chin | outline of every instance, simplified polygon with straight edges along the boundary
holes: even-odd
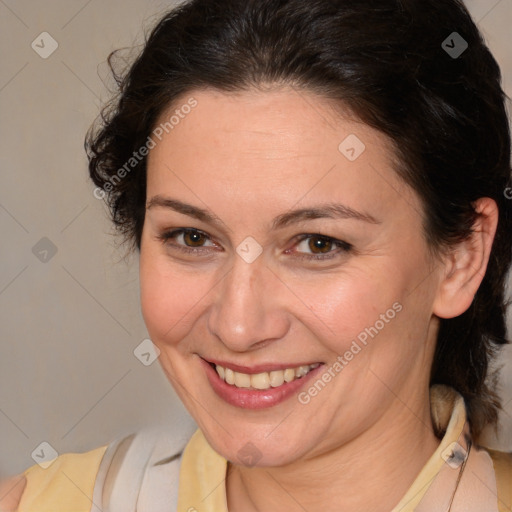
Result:
[[[284,427],[278,436],[274,426],[259,426],[251,423],[243,425],[239,424],[236,429],[231,426],[228,432],[217,426],[210,428],[201,428],[207,440],[214,450],[233,464],[249,467],[270,467],[283,466],[294,462],[304,455],[306,446],[303,436],[290,434]]]

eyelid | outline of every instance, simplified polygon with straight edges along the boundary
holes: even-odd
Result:
[[[173,229],[165,230],[155,237],[164,244],[172,245],[173,247],[186,252],[204,252],[205,248],[209,250],[216,248],[215,250],[219,250],[219,246],[209,234],[197,228],[177,228]],[[213,244],[213,246],[201,246],[195,247],[174,243],[169,243],[169,240],[175,240],[178,236],[193,232],[200,234]]]
[[[353,246],[346,242],[330,236],[317,233],[306,233],[297,236],[293,246],[295,247],[302,242],[310,238],[317,238],[326,240],[332,242],[333,246],[337,247],[339,250],[332,250],[326,253],[321,253],[317,254],[313,253],[307,253],[295,251],[299,259],[303,259],[317,261],[331,259],[342,254],[347,253],[353,250]],[[293,251],[287,250],[286,254]]]
[[[297,235],[296,243],[299,243],[309,238],[317,238],[327,240],[332,242],[336,245],[344,246],[348,249],[352,247],[349,243],[331,236],[318,233],[305,233],[303,234]]]
[[[186,253],[204,253],[212,250],[221,251],[223,250],[219,244],[207,233],[197,228],[177,228],[164,231],[160,234],[156,238],[164,244],[169,244],[174,248],[182,251]],[[290,249],[284,250],[285,254],[295,253],[295,257],[299,259],[314,261],[319,261],[331,259],[342,254],[349,252],[353,249],[352,245],[342,240],[330,236],[317,233],[304,233],[294,237],[293,248],[308,238],[318,238],[330,241],[337,250],[332,250],[325,253],[308,253],[297,251],[293,251]],[[167,242],[171,239],[175,239],[179,236],[191,232],[203,235],[214,246],[201,246],[195,247],[182,244],[172,243]]]

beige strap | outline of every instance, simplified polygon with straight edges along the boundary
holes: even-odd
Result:
[[[101,462],[95,483],[93,501],[96,505],[91,508],[91,512],[175,512],[178,493],[180,458],[182,449],[186,441],[171,432],[148,429],[126,437],[110,444]]]
[[[492,458],[495,470],[498,494],[498,508],[499,512],[512,512],[512,453],[499,452],[494,450],[486,449]]]
[[[469,424],[466,422],[457,442],[452,443],[442,455],[445,463],[429,487],[419,505],[413,509],[417,512],[499,512],[497,504],[497,495],[495,473],[491,458],[485,450],[479,450],[477,446],[472,446]]]

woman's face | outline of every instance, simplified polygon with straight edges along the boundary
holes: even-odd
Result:
[[[268,92],[254,91],[227,94],[212,90],[194,91],[162,116],[162,123],[175,116],[165,129],[159,128],[148,158],[147,205],[140,255],[141,295],[143,314],[151,338],[161,351],[160,362],[170,381],[213,447],[230,461],[260,465],[279,465],[314,456],[352,441],[365,432],[391,430],[396,422],[418,422],[414,411],[422,411],[428,398],[428,382],[437,327],[432,312],[439,281],[439,271],[429,257],[423,231],[419,197],[394,174],[390,144],[385,137],[365,124],[336,115],[324,98],[285,88]]]

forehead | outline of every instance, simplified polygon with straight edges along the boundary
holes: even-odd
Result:
[[[234,203],[242,197],[244,202],[240,207],[257,206],[263,196],[270,206],[279,204],[285,207],[304,199],[316,200],[331,196],[349,202],[355,206],[373,202],[382,208],[396,201],[397,194],[411,193],[394,172],[394,154],[391,142],[385,136],[351,116],[347,108],[346,115],[325,98],[288,87],[276,90],[264,91],[252,90],[234,93],[226,93],[211,89],[193,91],[183,96],[162,114],[157,124],[161,131],[160,139],[153,137],[156,143],[148,158],[148,195],[179,192],[189,198],[198,197],[221,197]],[[247,202],[249,197],[255,198],[254,205]]]
[[[242,143],[238,150],[263,149],[267,158],[286,155],[297,156],[319,155],[327,148],[337,150],[339,142],[352,132],[358,132],[373,145],[378,144],[386,150],[391,150],[391,144],[384,136],[358,120],[348,108],[344,108],[333,101],[310,92],[301,91],[289,86],[263,91],[254,89],[228,93],[213,89],[197,90],[181,97],[162,113],[157,123],[157,128],[167,140],[171,138],[184,150],[192,146],[198,149],[208,144],[215,144],[216,154],[229,153],[236,149],[226,144],[234,139]]]

